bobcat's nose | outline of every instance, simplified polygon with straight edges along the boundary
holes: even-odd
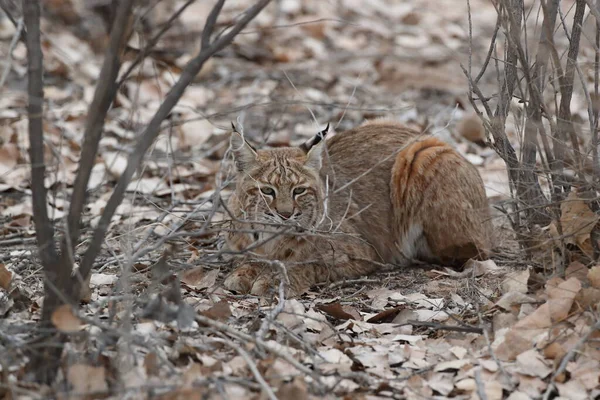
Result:
[[[291,211],[278,211],[278,215],[283,219],[286,220],[290,218],[293,214]]]

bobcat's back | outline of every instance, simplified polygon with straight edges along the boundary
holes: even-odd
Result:
[[[443,261],[456,259],[463,260],[484,254],[489,250],[491,226],[487,200],[482,180],[476,168],[449,145],[430,135],[423,135],[394,122],[374,121],[333,137],[328,143],[329,165],[324,171],[333,181],[329,215],[335,221],[346,219],[377,251],[383,261],[398,263],[415,258]]]
[[[398,152],[412,139],[419,136],[419,133],[392,122],[374,121],[336,135],[327,141],[327,152],[324,156],[326,164],[321,174],[330,176],[330,195],[329,214],[332,220],[338,223],[342,219],[346,219],[353,224],[363,237],[376,248],[382,260],[391,260],[395,251],[390,235],[393,230],[393,210],[391,200],[390,184],[393,166]]]

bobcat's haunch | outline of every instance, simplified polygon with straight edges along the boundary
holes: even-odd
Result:
[[[263,295],[279,281],[281,273],[270,261],[279,260],[285,265],[289,281],[288,294],[295,295],[318,283],[358,277],[376,270],[381,263],[408,265],[414,259],[442,263],[463,263],[472,257],[487,258],[491,245],[492,227],[483,182],[476,168],[449,145],[430,135],[423,135],[394,122],[374,121],[324,140],[322,133],[301,147],[254,150],[237,131],[232,133],[231,142],[238,171],[237,185],[228,205],[234,217],[227,238],[227,245],[233,250],[242,251],[249,248],[244,261],[224,280],[225,287],[239,292]]]

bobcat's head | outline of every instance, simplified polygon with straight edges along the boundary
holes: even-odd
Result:
[[[231,138],[231,145],[238,173],[236,194],[242,214],[239,218],[250,222],[290,225],[307,228],[314,227],[323,214],[324,189],[319,174],[322,166],[322,155],[325,142],[324,137],[327,132],[327,128],[304,145],[297,147],[256,150],[234,128]]]

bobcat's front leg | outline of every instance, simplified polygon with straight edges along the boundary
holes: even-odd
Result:
[[[286,297],[295,297],[311,286],[310,281],[303,276],[304,272],[296,268],[288,270],[284,263],[279,261],[266,261],[261,263],[256,262],[246,263],[234,270],[224,281],[224,287],[228,289],[239,293],[263,296],[267,294],[272,290],[276,292],[279,285],[282,280],[288,283],[285,288],[286,292]]]
[[[287,279],[286,297],[294,297],[300,295],[312,286],[322,283],[335,282],[344,279],[353,279],[372,272],[377,268],[377,263],[370,261],[375,259],[376,254],[371,247],[361,243],[354,246],[350,243],[336,244],[329,243],[330,247],[325,252],[321,252],[319,258],[310,260],[308,256],[306,261],[292,262],[273,264],[271,270],[258,276],[252,285],[250,292],[255,295],[262,296],[277,288],[282,279]]]
[[[261,261],[245,263],[236,269],[226,278],[224,285],[227,289],[242,293],[249,293],[259,296],[267,295],[272,289],[276,291],[282,279],[286,279],[286,296],[293,297],[300,295],[312,286],[322,283],[334,282],[343,279],[353,279],[372,272],[377,269],[377,263],[371,261],[379,260],[378,255],[371,246],[355,236],[345,235],[338,238],[332,239],[316,238],[314,243],[307,244],[307,247],[296,253],[293,259],[278,261]]]

